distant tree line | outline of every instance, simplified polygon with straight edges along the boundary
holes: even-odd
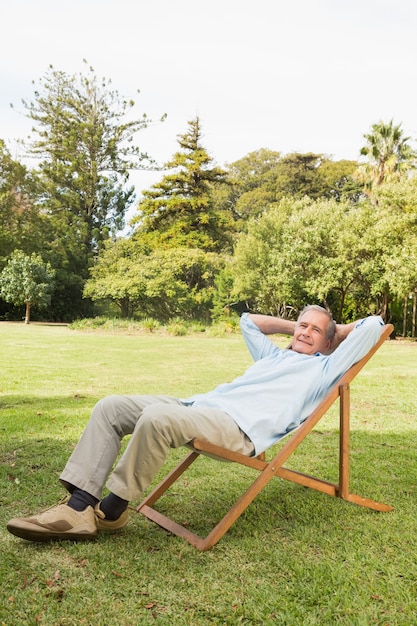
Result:
[[[97,314],[156,319],[163,322],[178,318],[208,322],[232,318],[243,309],[292,317],[309,301],[329,307],[338,321],[347,321],[372,313],[380,313],[386,321],[394,321],[398,333],[415,337],[417,309],[417,199],[416,156],[410,140],[393,121],[376,123],[364,137],[360,161],[334,160],[325,155],[313,153],[282,154],[264,147],[220,168],[204,147],[200,118],[191,119],[184,134],[178,136],[178,149],[167,164],[158,165],[137,146],[137,133],[154,123],[144,114],[132,122],[131,115],[135,102],[121,98],[107,79],[99,81],[90,67],[86,75],[69,76],[50,67],[31,101],[22,103],[33,124],[33,137],[23,147],[36,163],[32,169],[13,159],[4,141],[0,141],[0,319],[29,318],[68,321]],[[129,172],[139,168],[161,169],[160,180],[141,194],[128,233],[123,235],[127,211],[135,201],[134,189],[129,184]],[[26,291],[17,277],[26,276]]]

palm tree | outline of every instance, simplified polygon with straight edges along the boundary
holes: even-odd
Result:
[[[409,145],[410,137],[405,137],[401,128],[401,124],[396,126],[392,119],[389,123],[380,122],[372,125],[372,132],[364,135],[367,143],[360,151],[361,156],[368,157],[369,163],[364,165],[361,169],[362,176],[366,181],[371,189],[391,180],[398,178],[401,174],[414,167],[416,154]]]

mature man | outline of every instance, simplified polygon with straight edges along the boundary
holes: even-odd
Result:
[[[96,537],[100,530],[118,530],[128,523],[128,501],[137,500],[149,485],[164,462],[171,448],[187,445],[196,437],[250,456],[261,453],[304,421],[335,383],[351,365],[360,360],[379,339],[383,323],[381,318],[374,316],[346,325],[336,325],[328,311],[318,305],[304,308],[296,322],[270,316],[242,314],[241,329],[254,362],[243,375],[208,392],[183,399],[167,396],[111,396],[97,402],[85,430],[59,478],[71,495],[62,503],[32,517],[11,519],[6,528],[16,536],[33,541],[57,539],[87,539]],[[294,335],[289,349],[280,349],[267,336],[276,333]],[[131,438],[123,454],[113,469],[119,453],[122,438],[129,434]],[[105,483],[110,492],[101,500]]]

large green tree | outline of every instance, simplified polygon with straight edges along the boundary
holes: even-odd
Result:
[[[293,153],[282,156],[280,153],[265,149],[261,149],[252,153],[228,166],[229,185],[222,188],[217,197],[219,206],[227,207],[232,211],[239,229],[245,229],[247,220],[261,214],[285,197],[301,198],[307,196],[313,199],[324,198],[334,199],[338,201],[349,200],[352,204],[358,201],[362,194],[362,185],[352,177],[357,168],[357,162],[348,160],[334,161],[320,154],[310,153]]]
[[[39,251],[39,245],[42,240],[43,225],[44,221],[33,201],[34,189],[33,179],[25,166],[12,158],[4,142],[0,139],[0,271],[5,264],[9,256],[14,249],[19,248],[28,253]]]
[[[150,316],[161,321],[166,321],[177,316],[187,319],[209,319],[215,291],[215,277],[221,268],[222,262],[221,256],[216,253],[190,248],[159,249],[148,251],[140,247],[137,242],[131,239],[121,239],[115,242],[107,242],[105,249],[101,251],[98,261],[91,271],[91,277],[85,285],[85,295],[97,301],[107,301],[116,304],[122,317],[132,317],[136,315],[142,318]]]
[[[236,222],[237,229],[244,227],[246,221],[251,217],[261,213],[276,200],[276,191],[273,174],[275,168],[281,159],[281,153],[262,148],[247,155],[241,159],[232,163],[227,167],[228,175],[227,185],[221,185],[216,191],[216,202],[219,207],[223,207],[231,212]]]
[[[279,205],[267,210],[259,217],[253,217],[248,223],[247,232],[240,235],[235,250],[233,262],[230,268],[234,281],[234,286],[232,292],[232,300],[245,302],[247,306],[257,311],[287,317],[288,309],[302,303],[304,295],[291,275],[285,268],[285,260],[281,253],[283,238],[286,226],[293,210],[294,200],[287,198],[281,201]]]
[[[34,135],[29,146],[30,153],[37,157],[43,185],[45,207],[48,211],[67,216],[66,223],[78,230],[83,244],[90,248],[107,237],[109,233],[123,227],[125,214],[134,199],[134,187],[126,186],[131,169],[150,167],[151,163],[149,157],[141,151],[134,141],[136,133],[146,128],[151,122],[145,113],[140,119],[127,119],[136,102],[122,98],[118,92],[111,88],[111,81],[103,78],[99,80],[90,66],[87,74],[69,75],[50,66],[49,70],[41,80],[33,101],[23,100],[27,115],[34,123],[33,129]]]
[[[42,252],[56,270],[56,296],[52,304],[51,319],[69,319],[86,312],[82,297],[83,285],[96,254],[105,240],[123,227],[126,212],[134,200],[134,188],[129,183],[129,174],[132,169],[156,167],[148,155],[142,152],[136,142],[136,134],[152,123],[145,113],[140,118],[133,118],[135,101],[123,98],[111,86],[111,80],[97,78],[91,66],[84,74],[70,75],[51,66],[36,88],[33,100],[23,102],[27,116],[33,121],[33,132],[26,145],[29,153],[36,158],[37,205],[41,215],[47,218],[48,244]]]
[[[326,159],[320,164],[319,173],[322,184],[320,196],[338,201],[347,201],[353,204],[358,203],[364,196],[364,185],[356,179],[355,174],[358,167],[357,161],[345,160],[334,161],[330,159]]]
[[[398,298],[398,309],[402,304],[402,325],[401,332],[404,336],[409,334],[413,337],[417,336],[417,181],[416,177],[410,177],[397,182],[382,185],[376,193],[379,217],[378,223],[380,234],[380,238],[384,240],[389,250],[385,263],[385,272],[390,291]]]
[[[188,132],[178,137],[180,149],[164,167],[170,172],[148,190],[143,192],[143,197],[138,206],[138,213],[131,222],[137,226],[135,236],[150,243],[153,248],[161,247],[168,248],[199,248],[206,251],[220,251],[230,247],[231,241],[230,231],[233,223],[230,212],[216,209],[214,198],[214,188],[222,183],[226,182],[226,172],[214,164],[212,159],[202,144],[201,120],[197,117],[188,123]]]
[[[315,301],[329,305],[338,321],[347,321],[369,313],[381,313],[386,320],[390,318],[393,301],[399,294],[409,296],[416,284],[416,271],[412,261],[416,256],[415,244],[416,238],[413,234],[413,215],[399,215],[390,205],[374,206],[368,201],[358,205],[330,200],[312,200],[307,198],[299,199],[286,198],[266,212],[260,218],[250,221],[247,234],[242,234],[236,247],[233,267],[235,299],[246,300],[258,311],[285,315],[293,309],[298,310],[308,302]]]

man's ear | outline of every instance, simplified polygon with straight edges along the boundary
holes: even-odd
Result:
[[[337,347],[339,345],[337,344],[332,344],[334,343],[330,340],[327,340],[327,347],[325,351],[324,352],[325,355],[329,355],[333,353]]]

